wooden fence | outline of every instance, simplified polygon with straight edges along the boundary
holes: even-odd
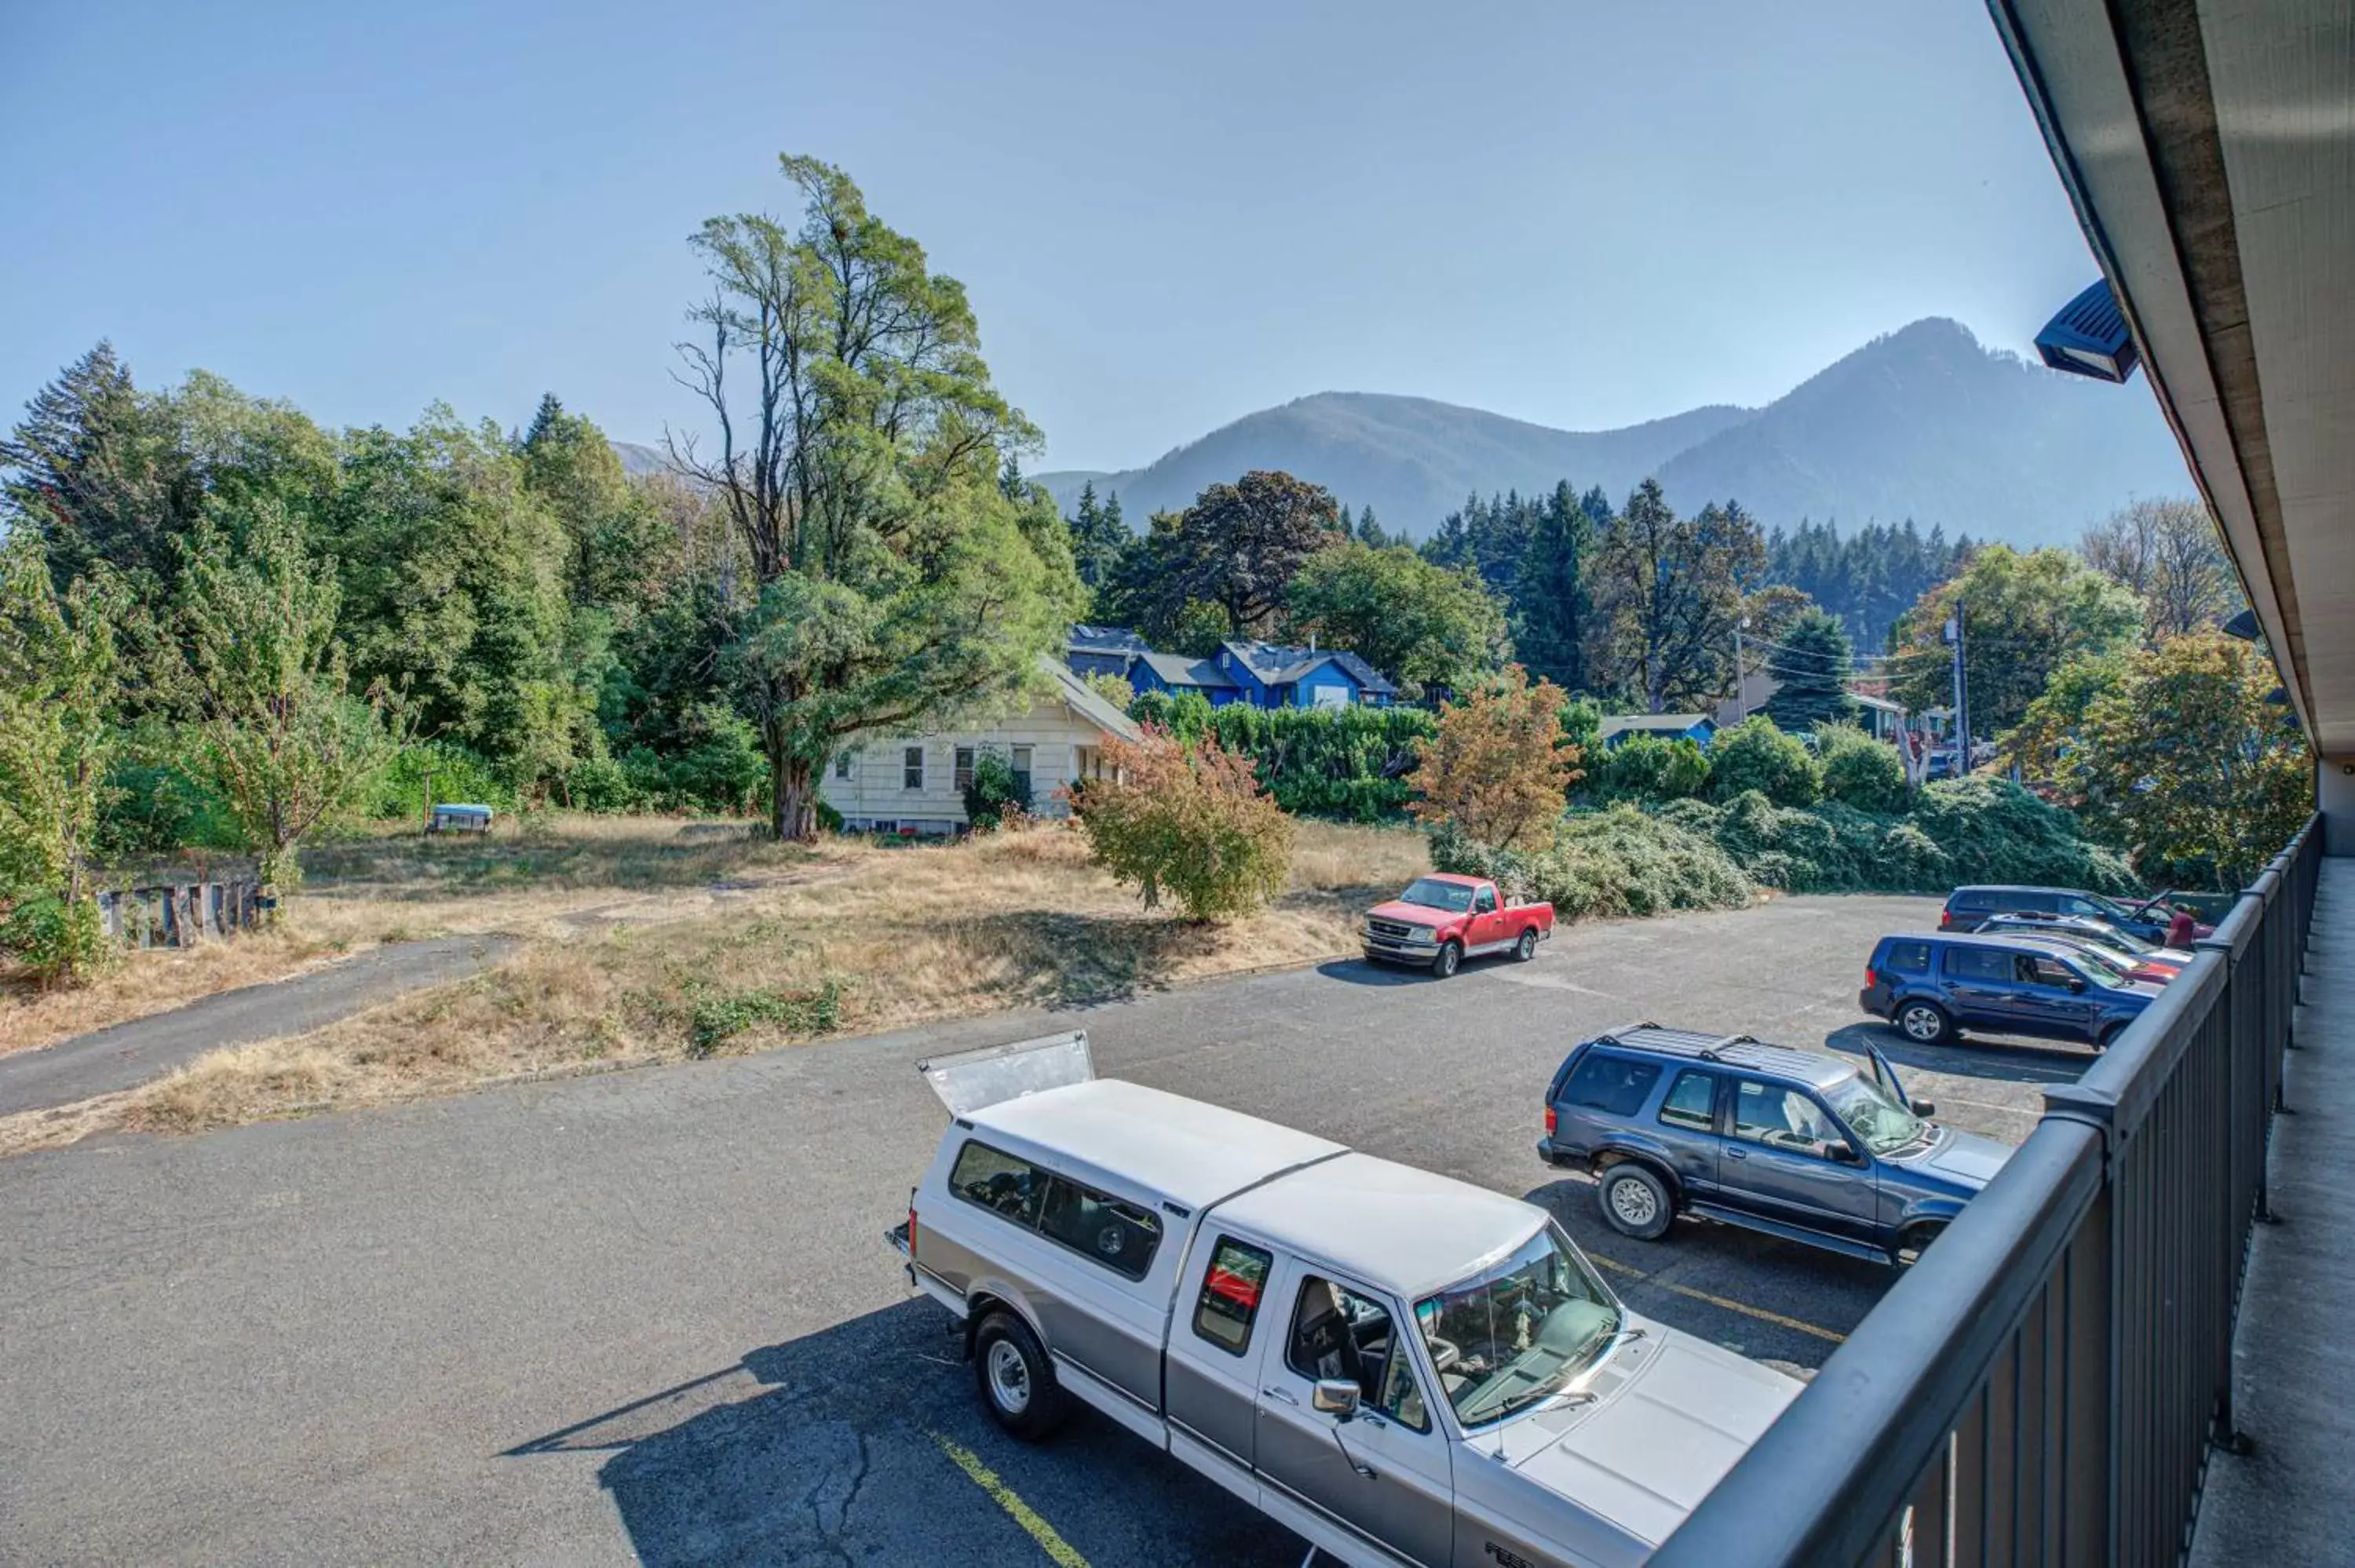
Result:
[[[98,894],[97,901],[107,933],[125,945],[141,948],[189,947],[208,938],[218,938],[257,927],[269,906],[256,880],[241,880],[142,886]]]

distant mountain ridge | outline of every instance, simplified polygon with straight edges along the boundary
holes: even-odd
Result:
[[[1644,478],[1657,476],[1680,513],[1732,498],[1768,525],[1832,520],[1848,526],[1912,518],[1923,527],[2026,545],[2061,542],[2137,496],[2184,493],[2189,483],[2179,451],[2148,393],[2058,375],[1983,346],[1957,322],[1927,318],[1864,345],[1761,409],[1714,405],[1616,430],[1572,433],[1428,399],[1368,393],[1321,393],[1244,417],[1135,470],[1110,473],[1067,471],[1035,475],[1068,511],[1086,482],[1120,495],[1125,518],[1140,529],[1150,512],[1183,508],[1204,488],[1254,468],[1277,468],[1328,487],[1345,504],[1373,507],[1383,525],[1423,538],[1471,492],[1544,491],[1564,478],[1582,489],[1599,484],[1616,501]]]

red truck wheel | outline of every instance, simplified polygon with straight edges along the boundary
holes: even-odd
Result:
[[[1453,977],[1459,968],[1463,953],[1462,944],[1451,938],[1442,946],[1432,963],[1432,970],[1435,977],[1444,980]]]
[[[1535,959],[1538,942],[1538,934],[1534,927],[1524,930],[1518,939],[1513,955],[1517,961],[1527,962]]]

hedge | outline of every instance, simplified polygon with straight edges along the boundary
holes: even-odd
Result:
[[[1432,847],[1433,865],[1442,871],[1492,877],[1510,897],[1540,899],[1553,904],[1559,919],[1646,916],[1681,909],[1742,907],[1754,897],[1753,883],[1726,853],[1708,838],[1660,815],[1648,815],[1630,804],[1602,810],[1572,812],[1562,819],[1550,847],[1532,853],[1496,850],[1471,840],[1449,824],[1433,831]]]

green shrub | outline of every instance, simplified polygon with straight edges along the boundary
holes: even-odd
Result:
[[[1607,750],[1588,754],[1588,789],[1600,800],[1666,801],[1700,796],[1709,789],[1711,769],[1709,757],[1692,739],[1636,733]]]
[[[1437,734],[1434,716],[1423,709],[1373,707],[1263,709],[1239,703],[1214,710],[1209,727],[1225,749],[1250,758],[1261,784],[1285,812],[1354,822],[1393,821],[1402,815],[1412,789],[1406,777],[1415,766],[1414,740]]]
[[[235,820],[218,790],[183,768],[166,763],[124,762],[111,769],[94,841],[95,855],[101,863],[116,863],[146,856],[168,854],[183,847],[236,851],[241,843]]]
[[[689,1003],[687,1054],[699,1058],[713,1055],[732,1037],[760,1023],[779,1023],[796,1035],[816,1035],[833,1032],[839,1021],[840,983],[829,976],[815,992],[786,992],[769,988],[698,996]]]
[[[1819,726],[1817,753],[1821,765],[1823,796],[1862,811],[1895,814],[1904,810],[1908,803],[1904,768],[1894,747],[1875,739],[1851,726]]]
[[[504,813],[517,810],[517,796],[487,759],[462,747],[443,741],[423,741],[404,747],[376,778],[361,798],[361,809],[369,817],[421,819],[429,771],[432,800],[437,803],[485,803]]]
[[[1797,737],[1786,734],[1764,715],[1754,715],[1742,724],[1716,735],[1710,751],[1710,795],[1723,802],[1754,789],[1778,806],[1803,807],[1813,803],[1822,794],[1821,768]]]
[[[1295,824],[1259,786],[1248,759],[1226,750],[1212,735],[1192,747],[1159,731],[1149,731],[1137,742],[1108,738],[1103,750],[1109,777],[1092,780],[1075,798],[1073,809],[1095,861],[1118,881],[1138,886],[1148,910],[1168,893],[1192,920],[1212,920],[1247,912],[1280,894],[1288,874]]]
[[[984,749],[975,759],[969,781],[963,792],[963,801],[969,824],[977,831],[995,831],[1010,815],[1027,814],[1031,809],[1031,793],[1028,780],[1018,776],[1006,757],[993,749]]]
[[[1182,740],[1192,742],[1210,727],[1215,712],[1208,698],[1196,690],[1174,694],[1153,689],[1138,694],[1129,708],[1130,716],[1139,723],[1164,728]]]
[[[95,899],[85,897],[69,901],[48,891],[33,891],[12,896],[0,892],[0,951],[13,955],[35,980],[45,985],[69,977],[86,977],[105,969],[118,955],[108,937]]]
[[[1563,818],[1549,848],[1532,853],[1496,850],[1471,840],[1449,824],[1433,832],[1433,863],[1443,871],[1493,877],[1514,897],[1550,901],[1561,919],[1655,915],[1678,909],[1742,907],[1754,894],[1751,879],[1711,841],[1663,817],[1622,805],[1605,810],[1572,812]]]
[[[2069,886],[2115,894],[2134,893],[2140,885],[2123,854],[2082,838],[2076,817],[2006,780],[1977,777],[1934,782],[1921,790],[1909,818],[1951,859],[1954,884],[1994,883]]]
[[[566,771],[561,797],[570,809],[592,812],[617,813],[643,808],[644,800],[634,788],[630,771],[619,761],[602,756],[579,759]]]

